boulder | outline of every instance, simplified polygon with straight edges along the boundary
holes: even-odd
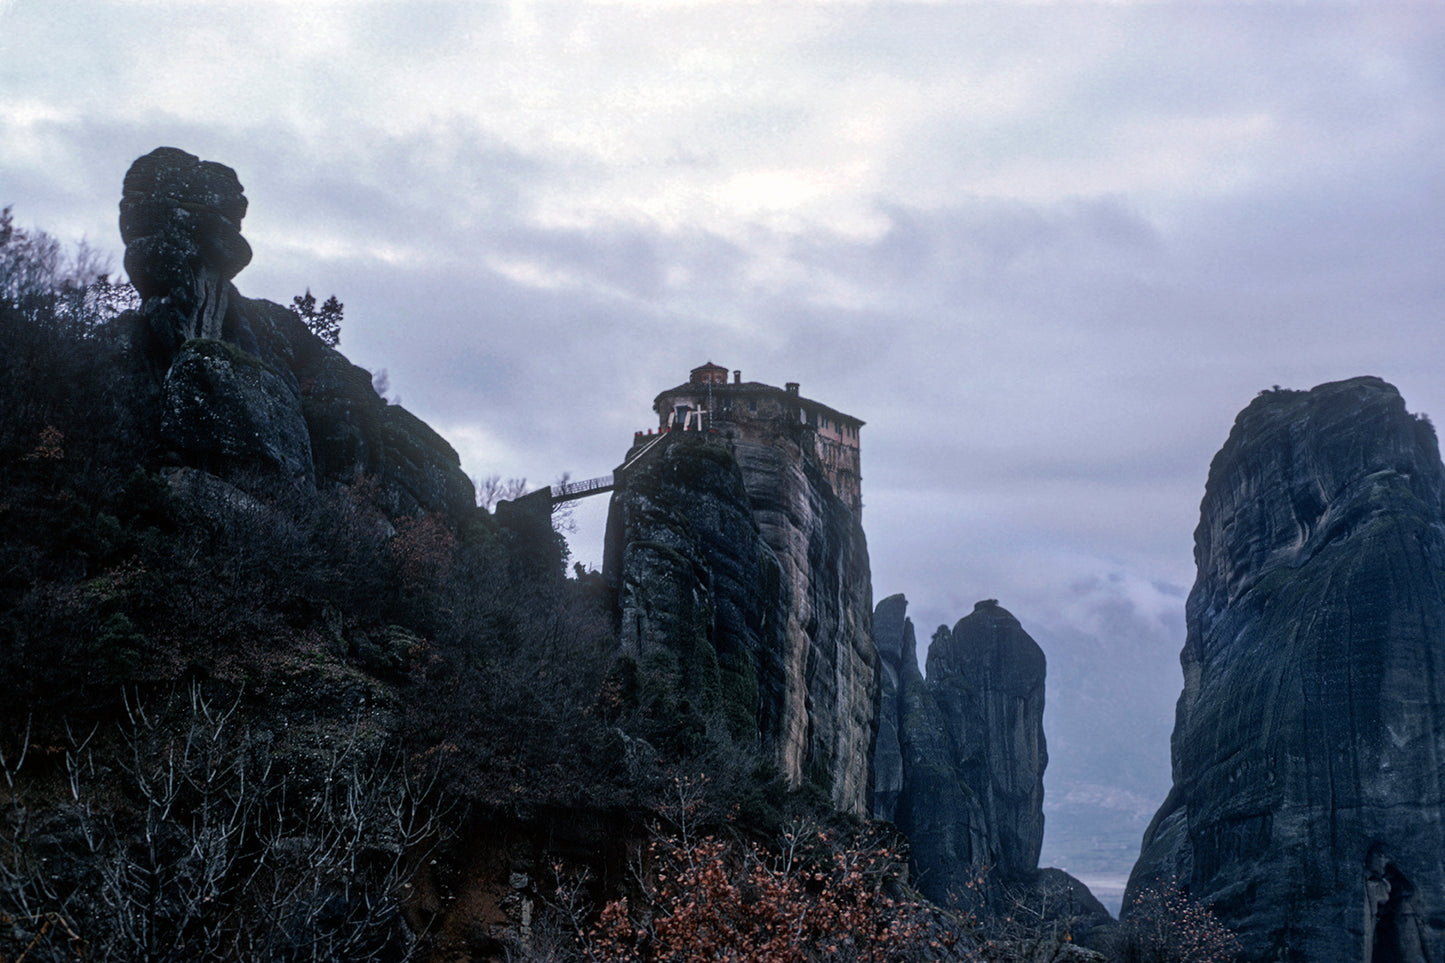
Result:
[[[160,428],[162,439],[201,467],[229,468],[255,466],[275,471],[306,486],[315,486],[309,435],[296,388],[285,376],[256,357],[224,341],[197,337],[182,344],[166,375],[162,391]]]

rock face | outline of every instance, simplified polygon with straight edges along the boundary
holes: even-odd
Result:
[[[1194,542],[1198,576],[1187,603],[1187,636],[1181,659],[1185,676],[1172,743],[1174,786],[1148,831],[1130,883],[1131,895],[1155,877],[1174,875],[1242,935],[1248,959],[1328,961],[1440,960],[1445,953],[1445,584],[1445,475],[1429,422],[1409,415],[1396,389],[1375,378],[1361,378],[1301,391],[1262,392],[1238,417],[1227,442],[1212,463]]]
[[[856,515],[838,499],[809,453],[786,439],[760,445],[708,433],[677,431],[629,469],[614,495],[609,513],[604,576],[616,592],[622,648],[639,659],[675,661],[684,689],[707,705],[721,709],[734,738],[757,745],[795,788],[807,784],[822,792],[841,810],[865,816],[870,806],[872,746],[876,723],[877,661],[870,634],[871,592],[866,544]]]
[[[916,661],[916,641],[913,624],[906,616],[907,600],[903,594],[895,594],[880,601],[874,611],[873,628],[880,669],[878,728],[875,742],[873,812],[876,818],[897,822],[900,799],[905,787],[905,765],[901,730],[910,700],[917,700],[923,688],[923,680]]]
[[[180,344],[163,383],[160,431],[164,439],[191,462],[217,468],[243,461],[263,465],[311,486],[315,480],[310,440],[297,389],[280,371],[230,343],[217,339],[195,338]]]
[[[243,298],[230,281],[251,259],[251,250],[239,231],[248,204],[234,170],[173,148],[160,148],[135,161],[125,178],[119,218],[127,271],[142,300],[141,310],[118,319],[129,357],[136,358],[158,407],[158,433],[176,462],[225,476],[254,471],[308,488],[367,475],[377,479],[393,512],[445,511],[458,515],[474,509],[474,493],[454,450],[430,428],[400,407],[387,404],[372,388],[370,374],[318,339],[290,310],[270,302]]]
[[[219,339],[227,313],[230,281],[251,261],[251,250],[239,231],[248,204],[234,170],[215,162],[205,162],[176,148],[159,148],[135,162],[125,176],[121,206],[121,235],[126,247],[124,265],[134,287],[147,305],[146,312],[156,334],[172,351],[191,338]]]
[[[961,775],[968,784],[976,786],[985,820],[997,842],[988,853],[990,864],[1006,878],[1036,869],[1043,836],[1043,774],[1048,761],[1042,724],[1046,670],[1043,652],[1013,616],[991,599],[978,603],[973,613],[956,624],[950,636],[937,632],[927,654],[927,678],[950,729],[961,736],[956,744]]]
[[[1042,775],[1048,761],[1042,725],[1046,659],[1016,619],[993,600],[982,601],[950,631],[941,626],[928,649],[926,680],[916,667],[914,627],[906,617],[906,598],[897,594],[880,602],[873,617],[882,668],[874,816],[893,821],[909,839],[916,884],[928,898],[943,905],[982,895],[975,881],[985,876],[987,890],[1035,882],[1044,827]]]

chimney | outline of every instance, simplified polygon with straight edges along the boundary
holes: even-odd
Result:
[[[734,370],[733,375],[733,384],[741,384],[741,370]]]
[[[796,382],[785,382],[785,388],[788,394],[795,396],[799,395],[800,384]]]

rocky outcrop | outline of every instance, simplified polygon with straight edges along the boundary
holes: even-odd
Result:
[[[805,450],[781,438],[775,446],[743,442],[708,433],[678,431],[627,471],[613,497],[609,515],[604,575],[616,593],[622,647],[641,661],[673,663],[682,687],[706,707],[721,711],[734,737],[757,746],[794,788],[809,785],[824,793],[836,808],[863,816],[870,807],[871,748],[874,736],[877,665],[869,629],[871,598],[866,544],[856,516],[838,499]]]
[[[1048,761],[1042,724],[1045,690],[1045,659],[1042,651],[1014,617],[992,599],[977,603],[974,612],[956,624],[950,636],[937,632],[927,655],[927,678],[950,729],[960,736],[956,744],[960,775],[968,784],[976,787],[985,820],[996,842],[988,854],[989,864],[1005,877],[1026,874],[1037,867],[1043,834],[1043,773]]]
[[[989,850],[997,850],[987,829],[979,793],[959,773],[954,764],[961,754],[955,743],[977,744],[980,733],[954,732],[917,666],[913,625],[905,618],[906,600],[900,594],[881,601],[874,616],[884,682],[880,688],[880,724],[875,768],[879,775],[874,798],[874,817],[894,822],[909,841],[910,861],[914,883],[924,895],[939,905],[974,905],[981,896],[976,880],[989,864]]]
[[[298,391],[280,371],[228,342],[209,338],[192,338],[179,346],[162,385],[160,432],[164,441],[194,464],[218,468],[241,463],[260,464],[311,486],[315,480],[309,432],[302,414]]]
[[[241,235],[239,227],[248,207],[242,186],[231,167],[204,161],[176,148],[159,148],[134,162],[124,179],[120,226],[126,250],[123,266],[145,306],[143,310],[157,338],[172,352],[191,338],[220,339],[229,307],[230,281],[251,261],[251,249]]]
[[[366,444],[380,456],[376,460],[378,477],[391,502],[393,512],[409,514],[426,511],[447,511],[456,518],[475,509],[475,488],[460,467],[460,459],[453,447],[426,423],[402,407],[388,404],[379,409],[381,431],[379,437],[366,439]]]
[[[234,170],[173,148],[160,148],[135,161],[125,178],[119,225],[126,245],[125,267],[143,302],[139,311],[118,319],[122,354],[143,370],[136,379],[153,382],[135,394],[156,399],[158,433],[173,460],[227,477],[254,471],[308,488],[370,475],[379,481],[387,507],[397,514],[441,510],[458,516],[474,509],[474,492],[455,451],[428,426],[400,407],[387,404],[372,388],[370,374],[318,339],[290,310],[270,302],[243,298],[230,282],[251,259],[251,250],[239,231],[248,204]]]
[[[1408,413],[1396,389],[1375,378],[1361,378],[1299,391],[1265,391],[1241,413],[1211,468],[1194,541],[1198,577],[1187,602],[1187,636],[1181,659],[1184,675],[1172,745],[1174,787],[1149,828],[1130,885],[1131,895],[1157,877],[1174,876],[1242,935],[1248,959],[1330,961],[1439,960],[1445,952],[1445,667],[1445,473],[1430,423]]]
[[[641,660],[676,659],[682,688],[723,711],[733,737],[757,742],[762,733],[776,732],[783,691],[780,566],[753,521],[741,472],[727,445],[703,435],[680,436],[630,473],[626,485],[612,498],[606,543],[605,576],[618,592],[619,638],[622,649]]]
[[[919,888],[931,899],[945,905],[974,891],[981,875],[991,884],[1007,885],[1032,880],[1036,874],[1044,827],[1042,778],[1047,759],[1043,730],[1045,663],[1043,652],[1013,616],[992,600],[983,601],[951,631],[941,626],[929,647],[926,680],[917,668],[913,625],[906,617],[906,600],[900,595],[883,600],[875,611],[874,621],[883,673],[874,810],[877,817],[893,821],[908,838]]]
[[[880,711],[875,757],[874,818],[892,821],[908,839],[912,882],[929,900],[992,920],[1029,918],[1034,926],[1057,925],[1087,945],[1104,939],[1114,920],[1086,886],[1062,870],[1038,868],[1044,828],[1042,775],[1048,762],[1042,723],[1046,666],[1044,654],[1016,620],[994,600],[983,600],[951,630],[940,625],[928,650],[926,679],[918,667],[914,630],[903,594],[881,600],[874,613],[874,633],[880,657]],[[998,930],[998,959],[1035,958],[1017,941],[1022,930]]]

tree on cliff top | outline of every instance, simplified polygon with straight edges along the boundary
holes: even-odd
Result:
[[[308,288],[304,295],[294,297],[290,310],[315,334],[328,346],[334,347],[339,344],[344,305],[332,294],[318,309],[315,297]]]

